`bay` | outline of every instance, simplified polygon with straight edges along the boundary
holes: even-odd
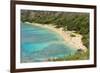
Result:
[[[76,49],[69,45],[64,40],[60,35],[55,32],[53,32],[49,29],[40,27],[41,26],[36,26],[34,22],[34,26],[32,23],[32,25],[28,23],[21,23],[21,37],[20,35],[21,39],[21,58],[20,56],[22,64],[24,62],[41,62],[48,61],[48,59],[53,58],[63,58],[64,56],[68,56],[74,54],[76,51]]]

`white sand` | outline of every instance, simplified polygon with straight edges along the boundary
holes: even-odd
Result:
[[[32,24],[38,26],[45,28],[47,28],[57,33],[62,36],[65,41],[66,42],[70,44],[71,45],[73,45],[71,46],[77,48],[75,49],[80,49],[86,52],[87,50],[87,49],[83,44],[82,39],[82,35],[74,33],[73,31],[63,31],[62,28],[56,28],[52,25],[51,24],[49,25],[45,25],[47,24],[43,25],[35,23]],[[75,37],[72,37],[71,34],[75,35]]]

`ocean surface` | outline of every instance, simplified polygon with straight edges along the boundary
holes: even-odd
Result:
[[[21,62],[24,63],[24,62],[28,63],[33,62],[42,62],[46,61],[51,58],[63,58],[65,56],[71,55],[75,53],[76,51],[76,49],[71,47],[71,46],[67,44],[69,43],[65,43],[64,39],[58,34],[49,29],[34,25],[31,25],[31,23],[21,23],[21,55],[20,59],[21,57]]]

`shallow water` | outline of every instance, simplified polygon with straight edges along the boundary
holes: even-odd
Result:
[[[58,57],[63,58],[65,56],[67,56],[75,53],[76,51],[76,49],[71,47],[70,44],[69,46],[67,42],[66,44],[62,37],[58,34],[54,32],[52,32],[52,30],[40,27],[40,26],[31,25],[27,23],[21,23],[21,62],[39,62],[46,61],[51,58],[60,58]]]

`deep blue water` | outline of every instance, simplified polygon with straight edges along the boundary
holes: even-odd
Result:
[[[52,58],[56,58],[61,57],[61,58],[65,56],[66,54],[66,56],[72,54],[74,54],[76,50],[66,43],[64,41],[62,37],[58,34],[54,32],[51,31],[53,30],[51,30],[37,26],[28,24],[29,23],[21,23],[21,62],[38,62],[47,61],[47,59]]]

